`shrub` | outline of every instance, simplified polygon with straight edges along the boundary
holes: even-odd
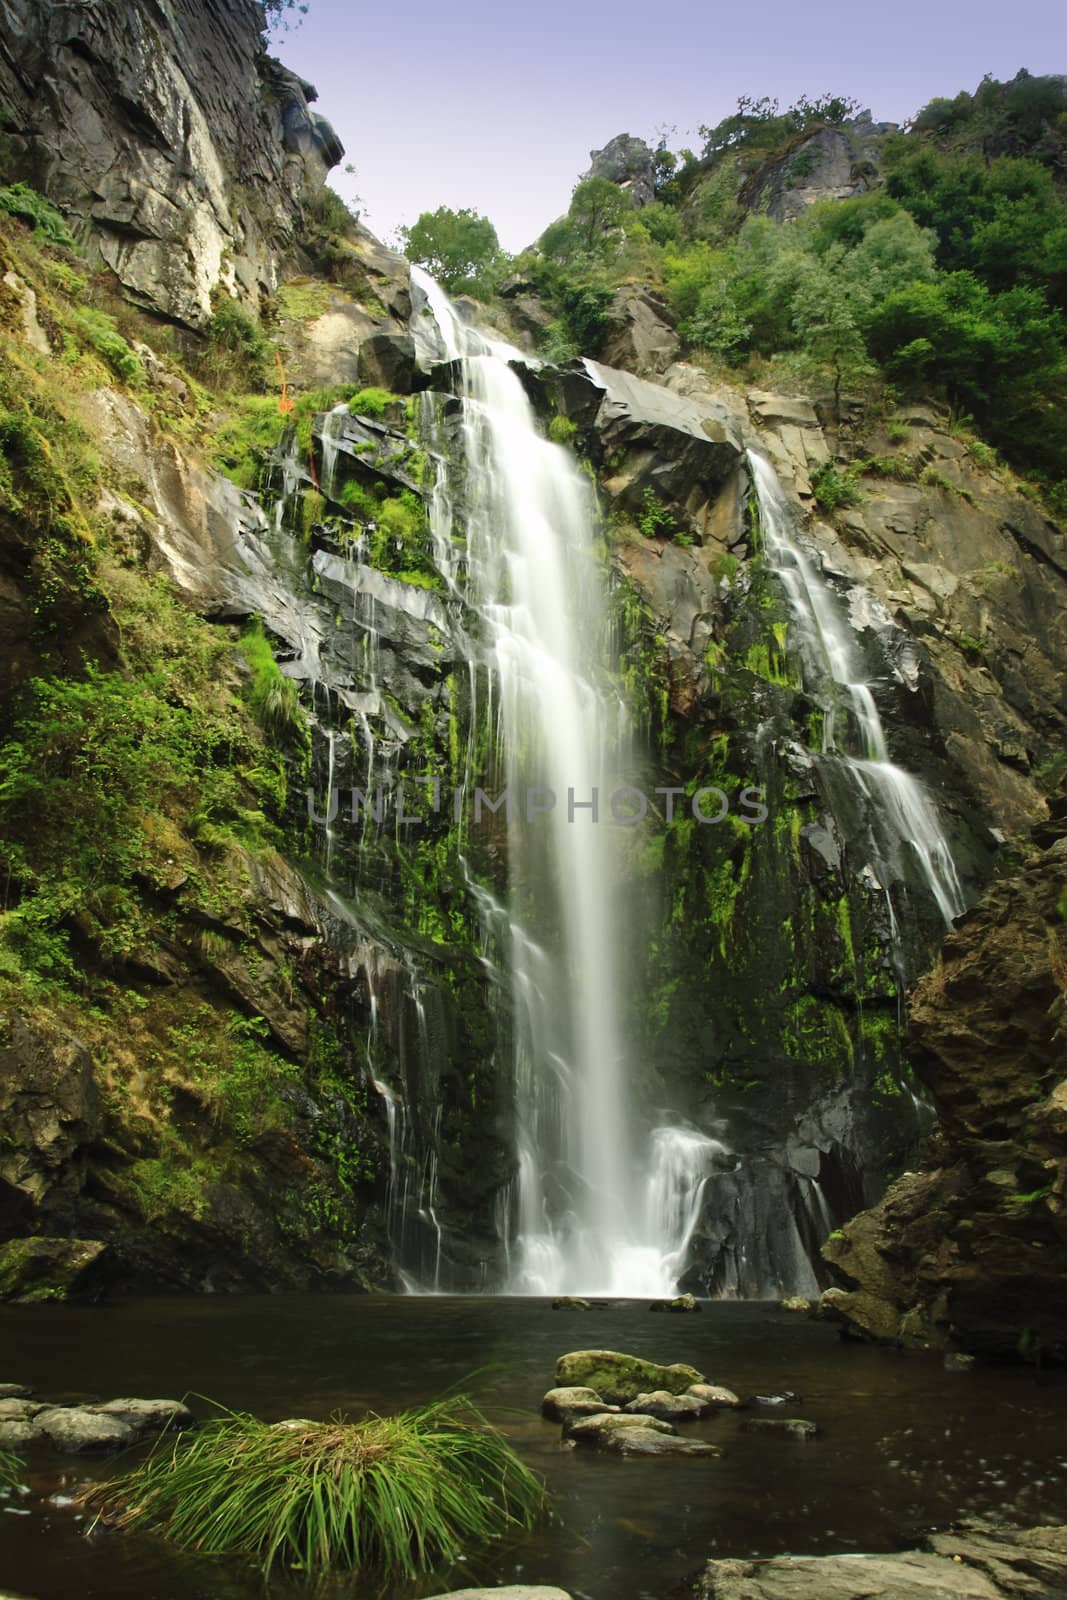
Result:
[[[232,390],[263,390],[270,377],[270,344],[257,324],[235,299],[221,289],[215,289],[212,298],[213,312],[206,329],[207,343],[199,357],[199,362],[209,382],[220,388]]]
[[[252,681],[249,693],[249,703],[257,719],[266,732],[278,735],[288,735],[302,739],[306,737],[307,723],[299,698],[297,682],[281,673],[260,622],[257,617],[242,635],[238,646],[252,670]]]
[[[41,242],[70,249],[75,246],[75,241],[61,213],[45,198],[25,183],[21,182],[0,189],[0,211],[17,218],[31,228],[36,238]]]
[[[103,312],[91,307],[81,307],[74,314],[75,325],[98,355],[102,357],[116,374],[125,381],[131,383],[142,383],[144,378],[143,368],[140,360],[117,329],[113,318]]]
[[[863,495],[852,471],[842,472],[833,462],[825,462],[810,475],[815,499],[820,508],[828,511],[855,506],[861,502]]]
[[[577,434],[577,425],[570,419],[562,415],[554,415],[551,420],[548,429],[548,437],[551,442],[563,446],[571,446]]]
[[[402,403],[399,396],[383,388],[371,386],[360,390],[353,395],[348,403],[349,411],[354,415],[380,419],[385,416],[390,406]]]
[[[254,1557],[267,1572],[277,1563],[312,1572],[339,1568],[410,1581],[440,1563],[450,1563],[514,1528],[530,1528],[544,1507],[543,1487],[469,1401],[459,1396],[390,1417],[369,1416],[356,1424],[339,1415],[327,1422],[304,1421],[269,1424],[248,1415],[227,1413],[191,1435],[163,1436],[146,1460],[113,1481],[90,1487],[82,1498],[104,1520],[122,1528],[157,1527],[180,1547],[215,1555],[242,1554]]]

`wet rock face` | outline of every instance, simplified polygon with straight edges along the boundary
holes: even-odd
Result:
[[[1061,906],[1067,875],[1066,835],[1015,873],[998,880],[944,943],[941,966],[916,986],[911,1011],[911,1058],[939,1113],[941,1127],[927,1171],[906,1174],[891,1187],[882,1202],[830,1237],[823,1253],[841,1284],[823,1295],[823,1310],[860,1335],[918,1346],[957,1343],[970,1352],[998,1358],[1067,1360],[1067,934]]]
[[[279,252],[290,242],[303,204],[343,153],[330,125],[309,109],[315,90],[267,56],[260,32],[261,13],[251,0],[188,0],[180,6],[160,8],[143,1],[85,6],[42,6],[35,0],[11,0],[2,19],[7,50],[0,60],[0,99],[14,133],[7,136],[13,168],[62,207],[91,252],[113,269],[133,298],[162,315],[199,327],[209,317],[211,289],[219,282],[254,307],[261,292],[275,288]]]

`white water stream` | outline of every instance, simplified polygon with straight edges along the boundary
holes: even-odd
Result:
[[[892,918],[891,883],[906,883],[908,855],[948,927],[966,906],[951,851],[935,806],[918,779],[890,760],[885,732],[870,685],[862,676],[854,634],[821,572],[796,537],[795,519],[770,462],[752,450],[748,454],[760,509],[765,558],[782,583],[790,607],[808,687],[823,703],[823,754],[836,755],[867,801],[878,831],[870,840],[873,871],[886,894]],[[850,753],[845,745],[858,742],[859,753]]]
[[[620,830],[612,827],[606,806],[627,734],[625,713],[603,667],[605,585],[594,552],[595,508],[589,486],[568,452],[545,439],[516,370],[525,357],[465,325],[436,283],[413,267],[413,282],[427,305],[415,322],[422,358],[456,362],[462,403],[467,601],[480,617],[502,775],[515,801],[508,823],[509,900],[503,908],[480,890],[508,950],[513,1004],[517,1174],[510,1215],[504,1226],[514,1293],[667,1295],[673,1290],[697,1216],[701,1189],[720,1146],[696,1133],[636,1128],[630,1065],[621,1031],[626,984],[615,850]],[[453,492],[440,480],[430,508],[436,549],[451,587],[457,582]],[[528,790],[554,791],[555,806],[530,815]],[[589,805],[598,790],[600,813],[596,822]]]

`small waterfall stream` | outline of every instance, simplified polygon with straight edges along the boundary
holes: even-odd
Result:
[[[891,923],[896,928],[891,891],[894,884],[905,884],[917,873],[947,927],[966,907],[950,847],[935,806],[918,779],[890,760],[885,732],[870,684],[863,677],[854,635],[821,571],[796,537],[794,516],[772,466],[765,458],[750,449],[748,454],[760,510],[765,558],[784,588],[793,621],[806,690],[823,706],[822,755],[835,758],[867,803],[863,808],[873,820],[868,841],[872,869],[885,895]]]
[[[632,1073],[621,1031],[627,980],[620,958],[617,835],[605,813],[628,734],[625,713],[601,658],[605,648],[604,583],[594,555],[595,508],[588,484],[568,452],[544,438],[515,367],[527,358],[462,323],[440,287],[414,267],[412,281],[426,305],[414,324],[423,361],[452,361],[460,374],[466,551],[465,601],[480,617],[502,778],[512,798],[506,817],[510,897],[502,907],[481,887],[477,897],[502,936],[511,975],[516,1115],[513,1215],[503,1225],[514,1293],[664,1294],[672,1291],[717,1144],[700,1136],[660,1128],[650,1138],[635,1126]],[[430,506],[434,540],[450,589],[459,581],[453,522],[458,497],[440,477]]]

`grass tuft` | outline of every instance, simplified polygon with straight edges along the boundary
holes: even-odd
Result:
[[[16,1454],[0,1448],[0,1492],[17,1490],[20,1486],[22,1481],[22,1464],[20,1459]]]
[[[302,1420],[269,1424],[246,1414],[226,1413],[191,1435],[163,1436],[145,1460],[121,1477],[89,1488],[81,1498],[101,1519],[119,1528],[156,1527],[182,1548],[214,1555],[244,1554],[255,1558],[267,1572],[278,1562],[310,1571],[346,1569],[411,1579],[515,1528],[530,1529],[545,1505],[543,1487],[471,1403],[461,1395],[385,1418],[373,1414],[355,1424],[338,1415],[326,1423]]]

